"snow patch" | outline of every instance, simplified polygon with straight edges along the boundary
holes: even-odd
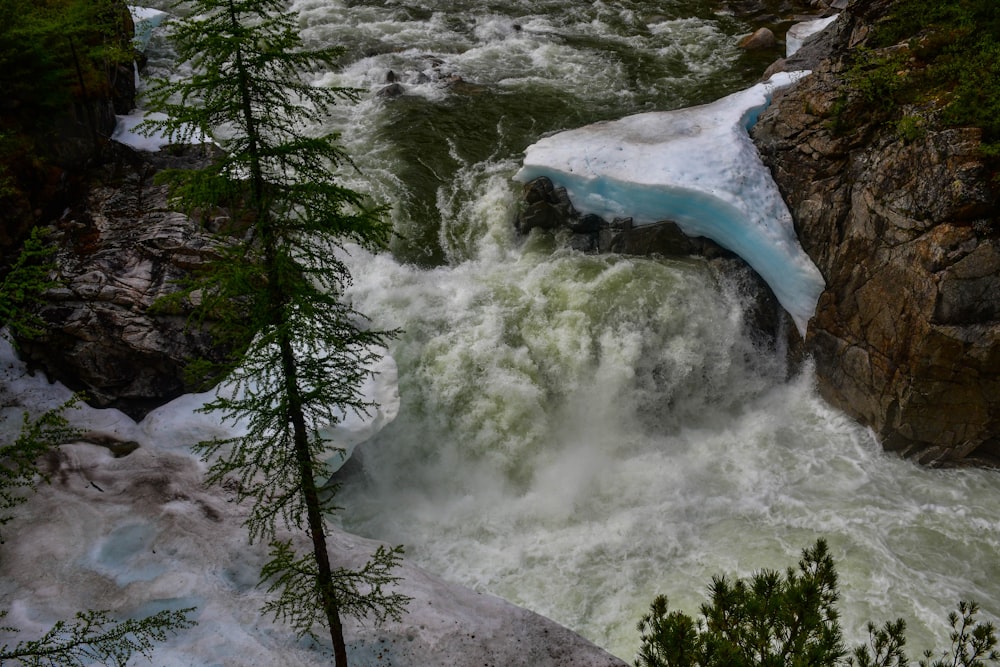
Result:
[[[169,17],[168,13],[152,8],[130,5],[128,8],[133,19],[135,36],[134,43],[138,51],[144,51],[149,43],[152,33],[165,19]]]
[[[762,276],[803,335],[824,285],[823,277],[798,242],[791,216],[777,187],[747,133],[776,90],[794,83],[809,72],[783,72],[760,84],[705,105],[672,111],[644,113],[563,132],[542,139],[526,149],[523,166],[514,179],[525,182],[544,175],[566,188],[577,210],[607,218],[631,217],[637,225],[668,219],[674,221],[690,236],[706,236],[739,255]]]
[[[835,14],[829,17],[798,23],[790,27],[786,34],[786,57],[790,57],[800,49],[808,38],[822,31],[836,20],[839,14]]]

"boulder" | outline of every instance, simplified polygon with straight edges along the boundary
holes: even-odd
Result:
[[[54,225],[53,237],[60,245],[57,257],[59,287],[49,291],[39,313],[47,329],[38,339],[18,341],[25,360],[73,389],[85,391],[88,402],[100,407],[117,407],[136,419],[160,404],[195,388],[194,380],[185,379],[184,368],[188,361],[200,357],[219,360],[222,354],[204,327],[189,322],[184,309],[159,312],[151,308],[161,298],[177,291],[177,284],[216,255],[217,241],[198,222],[168,207],[166,186],[154,183],[153,174],[169,161],[173,164],[190,163],[193,155],[161,156],[142,159],[125,147],[118,146],[119,161],[91,185],[83,204],[66,212]]]
[[[405,93],[405,89],[401,83],[393,82],[380,89],[376,94],[376,96],[382,99],[392,99],[401,96]]]
[[[777,40],[773,31],[765,27],[761,27],[751,34],[746,36],[739,40],[738,47],[747,50],[759,50],[772,48],[776,46]]]
[[[827,285],[808,329],[805,348],[814,356],[820,391],[828,401],[872,428],[886,448],[932,464],[994,463],[1000,459],[1000,216],[1000,202],[991,187],[991,172],[980,152],[979,130],[964,128],[945,129],[936,124],[934,107],[907,110],[920,120],[921,131],[903,139],[893,123],[877,123],[866,110],[865,101],[843,87],[844,56],[854,45],[863,44],[870,24],[887,3],[851,3],[857,9],[835,27],[833,50],[799,86],[778,93],[752,133],[792,212],[801,244],[823,273]]]
[[[522,234],[527,234],[533,229],[553,230],[565,227],[570,228],[576,225],[580,217],[570,201],[565,188],[556,188],[550,179],[542,177],[525,184],[523,190],[524,207],[519,211],[514,223],[517,230]]]

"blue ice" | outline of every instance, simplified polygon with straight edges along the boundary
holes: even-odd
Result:
[[[689,235],[707,237],[742,257],[767,283],[803,335],[824,286],[822,275],[800,246],[789,211],[747,132],[770,102],[773,92],[807,73],[781,73],[767,81],[707,105],[673,111],[638,114],[615,121],[599,123],[545,137],[526,149],[523,167],[514,178],[526,182],[543,175],[566,188],[577,210],[607,217],[630,216],[637,225],[672,219]]]

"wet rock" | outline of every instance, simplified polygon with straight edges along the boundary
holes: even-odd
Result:
[[[522,234],[528,234],[532,229],[555,230],[563,227],[571,228],[579,217],[572,205],[564,188],[556,188],[550,179],[542,177],[524,185],[523,197],[526,205],[515,218],[515,227]]]
[[[747,50],[757,50],[773,48],[777,44],[777,40],[772,30],[763,26],[751,34],[746,36],[739,40],[738,47]]]
[[[155,311],[152,305],[178,289],[177,284],[217,255],[218,242],[199,222],[168,208],[166,186],[154,184],[153,176],[161,164],[191,164],[200,148],[155,158],[160,164],[150,164],[125,147],[119,147],[120,160],[93,183],[83,203],[54,224],[54,236],[61,246],[56,258],[61,286],[49,292],[39,314],[47,325],[43,337],[19,342],[26,360],[75,390],[84,390],[90,403],[102,407],[117,407],[136,419],[154,407],[196,387],[184,374],[185,364],[198,356],[218,360],[221,353],[205,328],[190,323],[184,308]],[[229,224],[222,212],[211,221],[217,226]]]
[[[393,99],[404,94],[405,88],[399,83],[392,83],[380,89],[376,94],[380,99]]]
[[[972,129],[941,129],[934,121],[934,108],[910,110],[922,122],[922,134],[903,141],[892,123],[878,123],[859,98],[843,87],[844,56],[851,47],[864,43],[869,25],[887,5],[878,0],[870,3],[855,2],[826,38],[836,40],[831,51],[798,86],[779,93],[752,133],[791,210],[802,245],[822,272],[827,284],[809,328],[805,347],[815,360],[820,390],[826,399],[873,429],[885,447],[934,465],[1000,461],[1000,215],[1000,202],[990,183],[990,169],[981,154],[979,132]]]
[[[569,245],[577,250],[640,255],[656,255],[668,257],[702,255],[711,257],[729,253],[707,238],[687,236],[672,220],[635,226],[631,218],[617,218],[610,222],[594,214],[581,214],[575,209],[564,188],[556,187],[548,177],[540,177],[524,185],[524,205],[515,220],[515,227],[523,235],[536,228],[548,231],[566,230],[570,232]]]
[[[599,216],[592,214],[587,214],[582,216],[577,222],[569,221],[569,227],[574,233],[583,234],[593,234],[598,232],[603,227],[608,225],[605,220]]]
[[[602,244],[602,250],[622,254],[671,257],[678,257],[699,255],[709,257],[719,256],[728,253],[712,241],[703,237],[691,237],[685,234],[676,223],[669,221],[662,221],[647,225],[634,226],[628,224],[619,228],[611,226],[613,233],[606,244]]]

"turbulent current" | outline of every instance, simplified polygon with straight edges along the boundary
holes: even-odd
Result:
[[[356,281],[348,296],[378,327],[404,330],[390,349],[399,366],[401,406],[398,419],[358,450],[340,475],[343,524],[353,532],[406,546],[409,557],[445,578],[501,596],[561,622],[628,661],[639,644],[635,625],[656,593],[666,593],[674,606],[695,612],[712,574],[745,575],[760,567],[785,568],[819,537],[827,537],[841,574],[843,627],[851,640],[863,639],[865,621],[904,617],[914,650],[946,638],[945,615],[959,599],[976,599],[990,616],[1000,616],[1000,487],[993,471],[929,471],[884,454],[869,433],[821,401],[808,365],[789,373],[779,353],[758,345],[745,320],[746,287],[700,262],[580,255],[541,235],[518,240],[511,225],[521,185],[512,182],[524,148],[547,133],[642,111],[672,109],[710,101],[753,83],[767,62],[741,53],[734,42],[752,27],[706,0],[509,0],[342,1],[293,0],[309,46],[344,45],[343,69],[314,75],[319,83],[360,87],[363,100],[329,120],[360,168],[351,184],[389,204],[399,236],[383,255],[355,251],[349,260]]]

